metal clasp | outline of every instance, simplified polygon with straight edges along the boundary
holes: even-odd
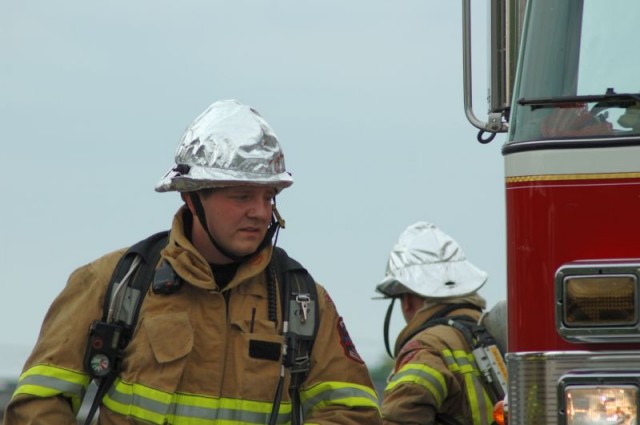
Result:
[[[299,314],[298,316],[302,324],[307,321],[308,317],[309,306],[311,299],[308,294],[296,294],[295,301],[300,306],[300,310],[302,314],[301,317]]]

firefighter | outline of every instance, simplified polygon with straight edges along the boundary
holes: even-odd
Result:
[[[399,333],[394,350],[395,364],[383,394],[381,411],[384,424],[438,424],[489,425],[492,421],[493,405],[476,369],[470,347],[462,333],[449,325],[423,326],[431,319],[464,315],[478,321],[487,302],[477,292],[487,281],[487,274],[468,261],[457,242],[431,223],[421,221],[409,226],[402,234],[389,255],[385,278],[377,285],[376,290],[392,300],[388,314],[388,320],[394,300],[399,299],[407,326]],[[388,327],[385,331],[385,343],[388,335]]]
[[[215,102],[192,122],[179,142],[174,165],[156,185],[157,192],[178,191],[184,203],[174,216],[167,246],[161,252],[162,261],[168,262],[182,283],[173,293],[148,293],[143,301],[133,338],[125,348],[121,371],[99,406],[98,424],[203,424],[228,423],[247,424],[296,422],[288,390],[279,391],[283,340],[282,319],[270,319],[270,310],[282,310],[280,303],[270,302],[268,266],[274,247],[274,236],[282,223],[275,206],[275,195],[292,184],[277,137],[269,125],[254,109],[233,100]],[[38,341],[26,363],[13,397],[6,410],[4,425],[75,425],[76,417],[90,379],[82,364],[91,322],[102,317],[106,286],[124,249],[108,254],[74,271],[46,315]],[[299,391],[304,421],[321,424],[378,424],[380,420],[377,397],[366,367],[354,347],[343,322],[325,289],[316,283],[319,314],[316,337],[310,356],[310,368]],[[285,386],[291,377],[285,372]]]

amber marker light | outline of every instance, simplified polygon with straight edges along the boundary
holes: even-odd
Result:
[[[497,425],[507,425],[505,406],[504,400],[500,400],[494,405],[493,412],[493,416],[494,420]]]
[[[569,341],[591,343],[640,342],[640,265],[637,260],[587,260],[573,262],[561,266],[556,273],[555,279],[556,307],[556,328],[560,336]]]

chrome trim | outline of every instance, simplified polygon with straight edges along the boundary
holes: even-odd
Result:
[[[536,352],[508,353],[506,357],[509,380],[509,425],[530,425],[534,424],[555,425],[560,425],[559,387],[562,378],[568,374],[577,373],[616,377],[626,373],[640,375],[640,351],[617,352],[611,351],[595,352],[578,351],[574,352]]]

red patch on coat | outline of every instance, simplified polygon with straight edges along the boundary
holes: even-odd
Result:
[[[326,290],[324,294],[325,295],[325,299],[327,302],[329,304],[333,306],[335,305],[332,299]]]
[[[412,360],[419,351],[419,350],[423,348],[419,341],[415,340],[410,341],[402,347],[396,358],[395,371],[396,372]]]
[[[346,357],[359,363],[364,364],[363,360],[358,353],[352,340],[347,330],[346,326],[342,317],[338,317],[337,322],[337,328],[340,339],[340,343],[343,349],[344,353]]]

